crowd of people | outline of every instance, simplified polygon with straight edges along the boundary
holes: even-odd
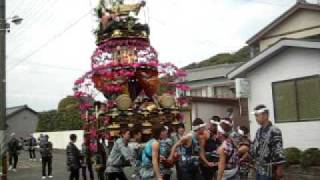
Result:
[[[114,141],[112,147],[101,138],[97,141],[97,151],[93,154],[84,143],[80,149],[76,145],[77,137],[74,133],[70,135],[70,142],[66,148],[66,162],[69,173],[69,180],[76,180],[80,179],[80,171],[83,180],[87,180],[87,173],[88,171],[90,180],[98,179],[99,180],[124,180],[128,179],[147,180],[168,180],[172,179],[183,180],[247,180],[254,171],[256,180],[279,180],[283,178],[284,174],[283,166],[285,161],[281,131],[269,121],[269,110],[263,105],[259,105],[254,110],[254,114],[257,122],[260,126],[255,135],[252,142],[249,137],[249,130],[245,127],[234,127],[234,122],[229,118],[221,118],[218,116],[213,116],[206,124],[201,118],[196,118],[192,123],[192,132],[186,133],[184,124],[180,124],[173,129],[168,126],[159,124],[153,126],[152,133],[152,137],[146,143],[142,143],[142,135],[141,127],[137,126],[129,129],[122,129],[119,138]],[[9,170],[16,172],[19,156],[19,152],[23,149],[28,150],[30,161],[36,161],[36,154],[35,149],[39,145],[40,159],[42,163],[42,179],[49,178],[53,178],[52,169],[53,146],[49,139],[48,135],[41,135],[37,140],[31,135],[27,138],[18,140],[13,132],[8,143],[9,165]],[[123,168],[131,166],[133,171],[130,178],[127,178]],[[175,169],[177,178],[172,177],[173,171],[174,167]]]
[[[95,166],[99,180],[124,180],[129,179],[124,172],[124,168],[128,166],[133,166],[133,172],[130,179],[145,180],[168,180],[172,179],[173,168],[176,169],[177,180],[247,180],[249,176],[249,172],[255,172],[256,180],[278,180],[282,179],[284,175],[283,166],[285,159],[283,153],[283,148],[281,131],[269,121],[269,111],[264,105],[260,105],[255,108],[253,112],[260,127],[257,132],[252,142],[249,137],[249,130],[245,127],[234,127],[233,119],[214,116],[206,124],[201,118],[196,118],[192,123],[192,131],[186,134],[184,124],[179,124],[176,129],[171,129],[167,126],[163,125],[154,125],[152,131],[152,137],[147,143],[141,143],[142,136],[141,127],[136,126],[130,129],[122,129],[121,136],[114,142],[110,152],[104,140],[100,139],[98,143],[98,151],[95,156],[96,160]],[[78,180],[81,168],[84,179],[86,179],[86,168],[90,173],[90,180],[94,179],[92,167],[92,155],[86,150],[85,145],[80,151],[75,144],[77,138],[74,134],[70,136],[70,143],[67,147],[67,163],[70,174],[69,180]]]
[[[52,171],[52,162],[53,146],[51,142],[49,140],[49,136],[47,135],[40,134],[38,140],[31,134],[30,136],[24,139],[25,138],[20,137],[18,141],[14,132],[10,135],[10,139],[8,143],[9,166],[9,171],[17,172],[17,167],[20,153],[24,150],[28,151],[29,155],[30,161],[37,161],[36,156],[36,147],[37,149],[38,147],[40,156],[39,161],[43,162],[42,163],[42,179],[49,178],[53,178]]]

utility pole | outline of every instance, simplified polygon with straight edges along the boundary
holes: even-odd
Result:
[[[6,31],[7,27],[6,16],[6,0],[0,0],[0,148],[2,167],[2,175],[1,180],[6,180],[7,178],[7,168],[6,147]]]

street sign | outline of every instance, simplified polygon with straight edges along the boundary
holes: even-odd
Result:
[[[242,78],[237,78],[235,79],[236,89],[236,98],[248,98],[250,94],[250,84],[248,79]]]

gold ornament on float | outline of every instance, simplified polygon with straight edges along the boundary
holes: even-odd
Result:
[[[159,99],[160,105],[164,108],[168,108],[172,107],[175,103],[175,101],[173,97],[168,94],[165,94],[159,97]]]
[[[132,105],[132,101],[130,97],[128,95],[124,94],[121,95],[116,98],[116,104],[118,108],[119,109],[125,111],[123,110],[128,110]]]

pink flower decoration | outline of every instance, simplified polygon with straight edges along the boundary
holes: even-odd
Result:
[[[191,89],[190,87],[184,84],[176,84],[176,88],[182,90],[183,91],[187,91]]]
[[[95,143],[91,143],[90,142],[89,147],[90,152],[96,152],[97,150],[97,145]]]
[[[110,121],[110,117],[108,116],[107,115],[104,119],[104,125],[109,125]]]
[[[88,119],[90,120],[88,121],[92,121],[95,122],[96,120],[96,116],[94,115],[89,115]]]
[[[138,68],[142,65],[139,63],[134,63],[133,66],[134,68]]]
[[[125,76],[126,75],[126,71],[122,69],[122,71],[121,69],[118,73],[119,76]]]
[[[133,77],[135,73],[132,71],[127,71],[126,74],[127,77]]]
[[[178,69],[177,71],[176,69],[175,75],[178,77],[183,77],[187,76],[187,73],[183,70]]]
[[[81,119],[84,120],[86,120],[86,114],[84,113],[81,114]]]
[[[80,79],[76,80],[74,84],[77,85],[81,84],[85,81],[84,80],[83,78],[78,78]]]
[[[148,64],[150,65],[148,66],[157,67],[159,65],[157,61],[153,60],[151,60]]]
[[[97,137],[97,133],[96,129],[91,129],[89,133],[90,135],[90,137],[95,138]]]
[[[179,121],[183,121],[184,119],[184,114],[183,113],[179,113],[178,115],[178,119]]]
[[[110,109],[114,107],[115,103],[114,101],[110,100],[109,100],[107,104],[107,108]]]

